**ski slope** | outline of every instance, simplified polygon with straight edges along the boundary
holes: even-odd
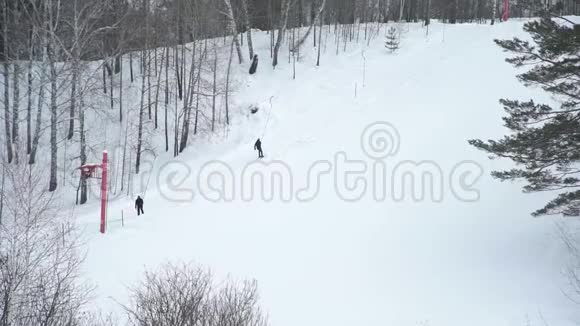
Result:
[[[405,25],[400,51],[392,56],[383,46],[383,36],[370,42],[349,43],[337,56],[333,33],[326,35],[320,67],[315,67],[316,51],[308,43],[296,65],[296,79],[292,80],[292,65],[287,63],[287,48],[281,49],[281,65],[273,71],[269,65],[269,34],[254,33],[261,62],[256,75],[247,76],[248,64],[234,68],[236,89],[232,97],[232,125],[228,133],[222,131],[211,140],[199,137],[177,161],[165,154],[157,159],[147,188],[144,217],[135,216],[132,197],[110,202],[108,234],[98,234],[98,207],[96,201],[76,211],[86,239],[87,255],[85,266],[88,279],[96,286],[96,304],[106,310],[121,311],[117,302],[127,304],[127,286],[136,285],[145,269],[152,269],[167,261],[194,262],[208,267],[220,278],[257,279],[263,305],[273,326],[348,325],[427,325],[431,326],[574,325],[580,321],[579,307],[567,297],[571,290],[564,273],[569,258],[555,228],[556,218],[533,218],[528,214],[549,199],[553,194],[523,194],[519,183],[501,183],[489,177],[492,170],[511,167],[510,161],[491,161],[466,143],[471,138],[498,138],[506,132],[501,125],[502,109],[497,100],[503,97],[551,101],[540,90],[526,89],[515,78],[516,71],[504,61],[506,55],[491,41],[495,38],[526,37],[520,20],[494,26],[470,24],[452,25],[432,24],[428,36],[419,24]],[[360,200],[351,202],[341,199],[334,184],[337,152],[371,167],[374,161],[361,147],[361,136],[366,127],[382,120],[398,130],[399,151],[385,159],[388,172],[402,162],[435,162],[445,179],[441,201],[386,198],[377,202],[368,190]],[[236,178],[257,160],[252,143],[262,136],[266,162],[281,161],[291,169],[295,189],[305,185],[310,166],[317,161],[330,161],[333,172],[322,176],[318,193],[309,201],[253,198],[245,201],[239,192],[232,201],[215,203],[204,198],[196,187],[196,177],[208,162],[220,161],[228,165]],[[470,181],[479,194],[478,201],[459,200],[448,183],[455,166],[464,161],[474,161],[481,169],[482,176]],[[180,200],[188,194],[170,189],[171,171],[195,192],[193,200]],[[364,176],[369,183],[378,178],[368,168]],[[247,106],[254,104],[261,109],[254,115],[248,114]],[[118,221],[123,210],[124,226]]]

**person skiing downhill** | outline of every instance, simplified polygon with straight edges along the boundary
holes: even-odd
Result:
[[[138,216],[142,214],[144,214],[143,207],[143,203],[144,205],[143,199],[139,196],[138,196],[135,202],[135,207],[137,211]]]
[[[258,150],[259,158],[263,158],[264,157],[261,145],[261,140],[258,138],[254,146],[254,150]]]

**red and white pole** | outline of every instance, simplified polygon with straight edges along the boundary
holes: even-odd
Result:
[[[101,166],[102,170],[101,187],[101,215],[100,232],[104,234],[106,229],[106,219],[107,197],[107,184],[108,162],[108,153],[105,149],[103,152],[102,164]]]

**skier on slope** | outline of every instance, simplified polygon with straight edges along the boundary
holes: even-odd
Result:
[[[139,196],[138,196],[135,202],[135,207],[137,211],[138,217],[140,214],[144,214],[143,207],[143,203],[144,205],[143,199]]]
[[[258,138],[254,146],[254,150],[258,150],[259,158],[263,158],[264,157],[261,145],[261,140]]]
[[[250,68],[249,72],[251,75],[256,73],[258,64],[258,56],[256,53],[253,58],[253,61]]]

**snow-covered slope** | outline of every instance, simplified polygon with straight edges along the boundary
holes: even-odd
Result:
[[[521,30],[523,22],[514,21],[497,25],[432,25],[427,38],[421,25],[405,25],[400,52],[391,56],[383,46],[383,37],[376,38],[368,48],[364,42],[348,44],[337,56],[333,34],[327,34],[320,67],[315,67],[316,51],[307,46],[296,68],[296,80],[292,80],[292,66],[282,50],[282,64],[274,71],[268,66],[269,34],[255,33],[261,61],[257,75],[247,76],[247,66],[235,67],[237,88],[233,98],[233,127],[210,142],[198,140],[175,162],[168,155],[158,158],[147,188],[144,217],[135,216],[131,198],[110,202],[108,234],[99,235],[97,203],[77,210],[87,238],[88,254],[85,268],[89,278],[97,287],[97,302],[102,308],[119,310],[116,302],[127,303],[127,287],[138,281],[144,270],[168,261],[194,262],[210,267],[219,277],[250,278],[258,280],[263,305],[274,325],[429,325],[434,326],[497,325],[573,325],[580,321],[580,309],[564,294],[570,291],[563,272],[568,256],[554,228],[554,218],[531,218],[529,213],[550,198],[550,194],[521,194],[521,184],[500,183],[489,176],[490,170],[509,167],[511,162],[492,161],[466,143],[469,138],[497,138],[506,132],[501,126],[500,97],[548,100],[540,91],[523,88],[515,78],[516,71],[504,62],[505,54],[491,42],[494,38],[527,37]],[[365,179],[368,187],[381,178],[371,170],[376,160],[368,155],[369,147],[362,132],[375,122],[389,122],[391,136],[399,138],[399,151],[383,160],[388,175],[386,200],[375,201],[371,187],[358,201],[343,201],[345,188],[340,186],[345,172],[358,168],[340,161],[341,154],[366,166]],[[257,196],[245,201],[242,193],[244,171],[256,167],[256,154],[252,149],[256,137],[262,137],[266,163],[276,161],[289,167],[293,178],[292,200],[265,201]],[[204,198],[197,186],[199,171],[219,171],[217,160],[231,167],[237,189],[231,201],[214,203]],[[419,169],[411,164],[420,162],[430,171],[442,177],[441,200],[414,200],[400,173],[408,172],[420,179]],[[327,161],[331,173],[321,175],[318,192],[310,201],[301,201],[295,193],[307,183],[309,167],[316,162],[323,168]],[[187,195],[170,187],[183,175],[188,176],[180,186],[194,190],[194,200],[184,201]],[[260,110],[255,116],[246,112],[248,104],[259,104]],[[479,191],[479,199],[471,201],[473,193],[468,188]],[[407,196],[399,201],[396,192],[404,191]],[[119,222],[123,210],[124,228]]]

